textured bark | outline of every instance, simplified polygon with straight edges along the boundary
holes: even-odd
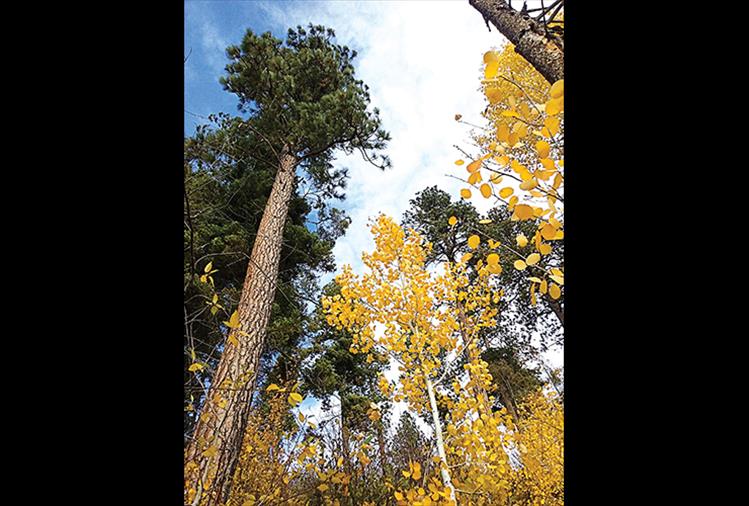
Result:
[[[515,10],[507,4],[506,0],[469,0],[470,5],[480,12],[486,21],[491,23],[515,46],[515,50],[522,56],[552,84],[564,78],[564,46],[563,39],[560,35],[545,32],[544,26],[528,16]]]
[[[246,425],[259,364],[276,289],[283,233],[294,185],[296,160],[284,147],[274,183],[262,217],[252,251],[238,308],[239,328],[233,331],[240,345],[226,344],[195,430],[194,436],[186,452],[186,489],[203,490],[203,497],[196,497],[192,504],[204,506],[213,506],[221,503],[227,497],[234,468],[237,462]],[[202,452],[215,446],[217,451],[213,457],[205,457]]]
[[[564,313],[560,303],[553,299],[549,298],[549,304],[551,308],[559,320],[562,326],[564,326]]]

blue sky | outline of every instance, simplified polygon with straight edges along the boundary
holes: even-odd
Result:
[[[239,43],[247,28],[257,32],[271,31],[277,38],[283,38],[289,27],[311,23],[333,27],[339,40],[360,54],[355,61],[357,76],[369,86],[373,105],[380,109],[384,127],[392,136],[387,152],[393,162],[393,168],[383,173],[372,168],[356,155],[339,157],[337,162],[350,171],[346,200],[341,205],[353,220],[346,235],[338,241],[334,250],[337,265],[351,264],[355,271],[361,271],[361,251],[371,250],[373,245],[367,225],[367,220],[382,211],[399,221],[414,193],[435,184],[457,198],[461,183],[446,174],[465,175],[452,162],[462,157],[453,144],[475,153],[468,142],[469,129],[453,120],[459,112],[467,122],[482,124],[480,113],[487,106],[479,88],[483,54],[489,49],[502,47],[507,41],[494,30],[489,32],[480,14],[464,0],[422,1],[393,0],[387,1],[242,1],[220,0],[207,1],[185,0],[184,54],[191,52],[185,67],[185,129],[187,136],[204,120],[192,114],[203,116],[221,111],[237,115],[235,96],[224,91],[218,82],[226,62],[224,51],[228,45]],[[472,199],[480,212],[489,209],[489,200]],[[552,358],[553,365],[561,365],[561,353]]]
[[[445,175],[458,173],[453,161],[461,156],[452,144],[467,146],[468,129],[453,120],[456,113],[477,124],[485,104],[478,87],[483,53],[506,42],[496,31],[488,32],[480,15],[463,0],[430,2],[424,1],[208,1],[187,0],[185,4],[185,55],[191,52],[185,67],[185,133],[189,135],[204,120],[198,117],[221,111],[237,114],[235,96],[224,91],[218,82],[226,62],[224,51],[228,45],[238,43],[248,27],[257,32],[269,31],[282,38],[289,27],[314,22],[335,28],[339,41],[358,51],[357,74],[369,85],[373,104],[380,109],[384,127],[393,135],[388,151],[394,167],[384,173],[374,170],[356,155],[339,157],[339,163],[351,171],[347,199],[342,204],[353,220],[346,237],[339,241],[334,252],[339,265],[349,262],[355,269],[360,266],[360,253],[372,245],[366,220],[381,211],[399,219],[416,192],[435,184],[457,196],[460,183]]]

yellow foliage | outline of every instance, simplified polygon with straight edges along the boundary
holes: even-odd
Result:
[[[488,101],[488,106],[483,114],[489,123],[489,133],[473,136],[483,153],[477,157],[498,177],[509,176],[517,182],[498,190],[498,195],[512,213],[512,220],[532,221],[538,229],[531,239],[536,251],[529,256],[506,248],[516,258],[515,267],[522,270],[531,265],[535,273],[551,280],[551,267],[563,271],[563,264],[549,265],[554,243],[545,241],[558,241],[564,239],[564,163],[564,81],[560,80],[550,85],[509,43],[500,51],[489,51],[482,56],[485,66],[481,81],[483,91]],[[556,300],[561,297],[561,283],[557,282],[554,287],[539,293]],[[491,196],[491,185],[483,184],[480,192],[483,197]],[[529,238],[518,237],[518,247],[526,247]],[[460,193],[465,200],[473,196],[468,189]],[[498,151],[502,153],[501,158],[493,155]],[[535,302],[535,292],[531,300]]]

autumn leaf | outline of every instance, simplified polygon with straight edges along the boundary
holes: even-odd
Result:
[[[292,407],[296,407],[298,404],[302,402],[303,398],[300,394],[296,392],[292,392],[288,397],[288,402]]]
[[[225,321],[223,322],[227,327],[231,329],[235,329],[239,327],[240,325],[239,317],[238,312],[239,311],[235,310],[230,317],[229,321]]]
[[[490,185],[486,183],[485,183],[481,185],[480,190],[481,193],[484,198],[490,198],[492,194],[492,190]]]

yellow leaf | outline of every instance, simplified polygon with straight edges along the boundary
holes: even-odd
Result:
[[[497,76],[499,65],[497,61],[491,61],[486,65],[485,72],[485,78],[488,79],[492,79]]]
[[[544,280],[540,283],[539,290],[542,294],[546,294],[547,292],[548,284],[546,280]]]
[[[303,398],[300,394],[296,392],[292,392],[288,397],[288,402],[291,406],[295,406],[299,404],[303,399]]]
[[[467,180],[468,183],[474,185],[472,184],[476,184],[482,180],[481,172],[480,171],[476,171],[469,176]]]
[[[457,218],[455,216],[451,216],[448,220],[448,222],[450,226],[454,226],[457,222]]]
[[[498,62],[499,58],[499,57],[496,51],[487,51],[483,56],[483,62],[486,64],[493,62]]]
[[[500,89],[496,88],[488,88],[485,90],[485,94],[490,103],[491,104],[495,104],[501,101],[502,97],[502,93]]]
[[[237,347],[239,346],[239,342],[236,336],[233,332],[230,332],[227,338],[227,342],[232,345]]]
[[[551,97],[555,99],[563,97],[564,93],[564,80],[562,79],[557,81],[552,85],[550,89],[550,93]]]
[[[514,212],[518,219],[523,220],[529,219],[533,217],[533,209],[531,206],[524,204],[519,204],[514,207]]]
[[[471,198],[471,193],[470,189],[461,189],[460,192],[461,197],[465,199],[467,199]]]
[[[556,99],[552,99],[547,102],[545,106],[545,112],[549,115],[553,116],[563,111],[563,97]]]
[[[554,275],[553,274],[549,276],[552,280],[556,281],[559,285],[564,285],[564,279],[562,276]]]
[[[279,391],[281,390],[279,386],[276,384],[272,383],[266,388],[266,392]]]
[[[539,252],[543,255],[548,255],[552,250],[552,246],[546,243],[541,243],[538,247]]]
[[[238,328],[240,323],[239,320],[238,312],[236,309],[232,314],[228,322],[225,321],[224,324],[231,329],[233,329]]]
[[[492,253],[487,256],[486,260],[488,264],[498,264],[499,260],[499,255],[495,253]]]
[[[523,270],[527,267],[525,262],[522,260],[516,260],[514,263],[514,267],[518,270]]]
[[[548,116],[544,121],[544,125],[549,130],[552,135],[556,135],[559,131],[560,127],[560,122],[559,118],[552,116]]]
[[[536,285],[531,283],[530,290],[531,305],[534,306],[536,305],[536,296],[535,291]]]
[[[540,278],[536,277],[528,277],[529,281],[536,283],[540,283],[543,281]]]
[[[505,187],[500,190],[499,194],[501,198],[506,198],[513,194],[514,190],[512,187]]]
[[[549,294],[552,298],[556,300],[557,298],[558,300],[561,295],[561,291],[560,287],[556,284],[555,283],[551,283],[549,287]]]
[[[541,140],[536,143],[536,149],[538,153],[539,158],[546,158],[549,156],[550,150],[550,146],[548,142]]]
[[[543,238],[547,240],[551,240],[555,238],[557,230],[550,224],[545,224],[541,229],[541,234]]]
[[[193,363],[188,369],[189,372],[194,372],[202,370],[205,367],[201,364],[196,362],[197,363]]]
[[[502,124],[497,127],[497,131],[496,134],[498,140],[502,142],[507,142],[510,131],[509,132],[509,128],[506,124]]]
[[[456,160],[454,163],[456,164],[454,165],[460,166],[464,164],[464,162],[461,158],[460,160]]]
[[[323,483],[324,484],[320,484],[317,488],[320,492],[324,492],[329,489],[329,487],[328,485]]]
[[[209,273],[212,269],[212,262],[210,262],[205,266],[204,271],[205,273]]]
[[[525,235],[521,233],[516,238],[516,242],[519,247],[524,247],[528,244],[528,240],[526,236]]]
[[[466,253],[461,257],[460,262],[461,263],[465,263],[469,261],[472,257],[473,255],[470,253]]]
[[[525,181],[518,186],[522,190],[528,191],[533,189],[537,187],[538,183],[536,179],[531,177],[531,178]]]
[[[481,193],[484,198],[490,198],[492,194],[492,190],[490,185],[486,183],[485,183],[481,185],[480,190]]]
[[[480,224],[489,224],[493,223],[493,220],[489,219],[483,219],[478,222]]]
[[[481,167],[482,161],[483,160],[479,159],[470,163],[466,168],[469,173],[471,173],[475,172]]]
[[[214,445],[212,445],[201,454],[207,458],[210,458],[216,455],[218,451],[218,447]]]
[[[468,238],[468,245],[471,249],[475,249],[479,246],[480,242],[480,237],[477,235],[473,235]]]
[[[404,498],[403,494],[397,491],[394,492],[394,498],[395,496],[396,500],[400,501],[404,500]]]
[[[337,461],[337,467],[341,467],[343,465],[344,459],[343,457],[339,457]]]
[[[525,262],[529,265],[535,265],[539,261],[541,257],[538,253],[532,253],[526,258]]]

